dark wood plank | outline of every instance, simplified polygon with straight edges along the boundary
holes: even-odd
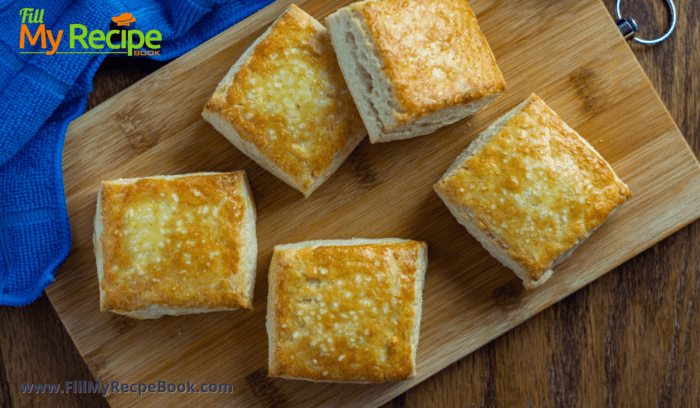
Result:
[[[5,408],[30,407],[87,407],[96,408],[109,406],[105,398],[97,394],[21,394],[20,383],[64,383],[68,381],[95,381],[86,364],[80,355],[51,304],[45,295],[31,305],[18,308],[0,306],[0,407]],[[94,90],[89,97],[87,111],[164,65],[165,63],[133,58],[107,58],[97,72],[93,81]]]
[[[95,381],[49,301],[45,295],[32,304],[21,308],[0,307],[0,407],[7,408],[32,407],[53,407],[57,408],[80,407],[110,407],[100,394],[54,394],[22,393],[19,385],[28,383],[51,384],[82,380]]]
[[[699,256],[700,240],[700,222],[687,227],[608,274],[422,383],[387,405],[396,407],[435,406],[700,406],[700,314],[696,312],[700,298]],[[0,307],[0,406],[96,407],[108,405],[102,397],[86,394],[20,394],[19,384],[25,382],[46,383],[93,379],[47,299],[43,297],[32,305],[21,308]],[[656,47],[632,46],[633,51],[697,156],[700,151],[700,28],[700,8],[696,1],[676,1],[680,15],[677,33],[666,42]],[[142,60],[113,59],[105,62],[95,79],[89,106],[93,107],[154,70],[161,64]],[[625,8],[651,36],[668,22],[661,0],[628,1]],[[614,0],[604,0],[608,10],[613,11]]]

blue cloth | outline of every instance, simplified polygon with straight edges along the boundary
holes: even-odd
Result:
[[[21,24],[20,8],[29,7],[44,8],[43,24],[55,34],[60,30],[65,30],[58,50],[68,50],[69,24],[83,24],[91,31],[97,29],[108,32],[112,17],[128,12],[136,18],[131,28],[146,32],[153,29],[160,31],[162,37],[159,60],[171,59],[188,51],[268,4],[273,0],[236,0],[223,3],[213,0],[55,0],[45,1],[0,3],[0,84],[0,304],[18,306],[33,302],[53,279],[56,271],[71,249],[71,238],[62,179],[62,152],[65,135],[69,122],[84,112],[88,95],[92,90],[92,77],[107,54],[20,54],[19,43]],[[25,40],[25,51],[39,51],[40,40],[33,47]],[[28,24],[33,35],[39,24]]]

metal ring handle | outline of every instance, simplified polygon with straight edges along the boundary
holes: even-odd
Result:
[[[666,0],[670,10],[672,20],[671,25],[667,32],[660,37],[655,39],[649,40],[642,39],[634,37],[634,41],[642,44],[651,45],[657,44],[665,40],[672,34],[675,29],[677,21],[677,15],[676,8],[674,4],[673,0]],[[616,15],[618,20],[618,27],[622,23],[627,23],[634,27],[634,31],[636,32],[636,24],[632,18],[628,18],[629,21],[622,19],[620,10],[621,0],[616,0]],[[633,34],[629,36],[629,37],[633,37]],[[626,38],[628,37],[626,34]]]

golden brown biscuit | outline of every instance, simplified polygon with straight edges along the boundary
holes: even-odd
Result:
[[[172,315],[244,308],[252,308],[252,294],[256,269],[257,247],[255,231],[255,210],[245,172],[232,173],[205,173],[107,181],[102,183],[98,197],[94,239],[99,279],[101,309],[139,318],[156,318],[166,314]]]
[[[499,96],[505,89],[506,85],[492,52],[479,28],[475,15],[464,0],[390,0],[386,1],[362,1],[340,9],[326,19],[341,68],[373,143],[412,137],[429,133],[474,113]]]
[[[424,276],[427,263],[427,244],[422,242],[393,239],[355,239],[331,241],[311,241],[275,247],[270,267],[267,326],[270,344],[269,367],[270,376],[334,382],[372,382],[399,381],[413,376],[415,372],[415,357],[418,340]]]
[[[231,69],[204,107],[203,117],[239,149],[264,168],[307,196],[337,169],[366,134],[361,120],[341,73],[326,29],[319,22],[292,4],[285,13],[251,46]]]
[[[528,289],[539,285],[551,276],[553,266],[563,260],[609,216],[616,208],[633,194],[617,176],[607,162],[536,95],[532,94],[528,99],[489,127],[459,156],[434,188],[453,214],[490,253],[519,276]]]

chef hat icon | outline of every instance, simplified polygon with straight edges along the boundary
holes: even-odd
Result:
[[[112,21],[118,25],[119,26],[129,26],[130,24],[131,23],[135,21],[135,17],[130,13],[124,13],[118,16],[112,17]]]

